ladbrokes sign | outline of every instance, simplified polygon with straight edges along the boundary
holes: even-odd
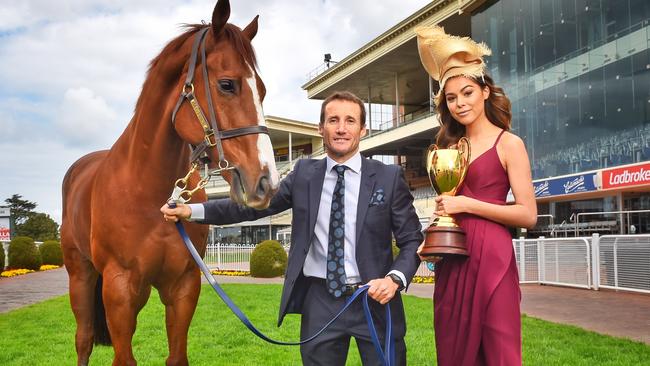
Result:
[[[602,170],[602,188],[606,189],[630,186],[643,185],[650,184],[650,164],[646,163],[640,165],[621,168]]]

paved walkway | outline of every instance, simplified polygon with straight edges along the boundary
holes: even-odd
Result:
[[[605,291],[595,291],[551,286],[529,285],[522,285],[522,312],[530,316],[558,323],[569,324],[600,333],[640,341],[650,345],[650,295]],[[55,296],[67,294],[68,290],[67,273],[63,268],[49,271],[32,273],[11,278],[0,278],[0,313],[4,313],[20,307],[39,302]],[[257,279],[245,277],[216,276],[218,283],[282,283],[282,278],[268,279]],[[433,291],[433,285],[411,284],[408,295],[431,298]]]

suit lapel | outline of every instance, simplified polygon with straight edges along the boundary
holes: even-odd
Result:
[[[359,190],[359,194],[357,210],[356,227],[356,243],[358,248],[360,236],[367,212],[370,199],[376,183],[375,176],[375,172],[371,165],[366,158],[362,158],[361,178]]]
[[[308,243],[313,242],[314,230],[318,213],[324,180],[326,167],[326,159],[325,158],[315,163],[312,167],[311,173],[307,178],[308,182],[309,200],[308,212],[309,212],[308,234],[310,239]]]

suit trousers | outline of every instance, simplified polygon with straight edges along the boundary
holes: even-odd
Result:
[[[373,365],[382,365],[373,344],[363,309],[362,299],[359,297],[327,330],[311,342],[301,345],[301,354],[303,365],[344,366],[346,362],[351,337],[354,337],[364,366]],[[344,296],[336,298],[328,292],[324,280],[320,281],[309,281],[310,285],[304,301],[301,320],[301,340],[314,334],[336,315],[345,304],[348,297]],[[385,327],[384,314],[384,308],[373,300],[369,298],[376,329],[383,348],[384,342]],[[396,365],[406,365],[406,350],[404,339],[395,339]]]

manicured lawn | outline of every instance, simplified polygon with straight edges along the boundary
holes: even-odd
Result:
[[[212,291],[205,286],[189,334],[189,351],[191,365],[301,365],[298,348],[271,345],[260,340],[249,332]],[[74,348],[74,321],[66,295],[38,304],[0,315],[0,365],[71,365],[77,363]],[[555,324],[532,318],[523,317],[524,365],[650,365],[650,345],[600,335],[574,327]],[[258,328],[273,338],[290,341],[298,340],[299,318],[294,315],[288,317],[281,328],[275,327],[281,289],[281,285],[224,285],[226,290]],[[150,301],[139,315],[138,328],[133,341],[135,355],[140,365],[163,365],[167,352],[163,309],[154,290]],[[430,300],[405,296],[408,330],[407,342],[409,365],[435,365],[432,323],[432,306]],[[112,361],[112,347],[96,347],[91,358],[91,365],[109,365]],[[358,354],[353,344],[349,357],[348,365],[361,365]]]

